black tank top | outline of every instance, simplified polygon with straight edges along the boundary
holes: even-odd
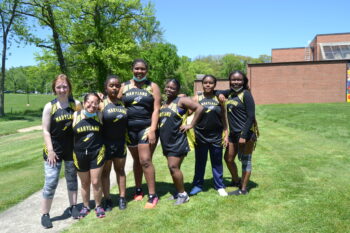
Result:
[[[217,146],[222,146],[222,135],[223,131],[222,116],[222,112],[220,104],[216,96],[214,96],[211,98],[206,98],[202,93],[198,93],[198,101],[204,108],[202,116],[200,120],[196,125],[195,130],[196,142],[202,144],[209,143],[213,144]]]
[[[127,111],[122,102],[118,101],[115,105],[113,102],[108,101],[108,99],[104,99],[103,104],[104,102],[104,108],[102,112],[103,120],[103,128],[102,126],[103,137],[105,141],[110,143],[113,142],[123,139],[125,139],[127,123]]]
[[[90,152],[97,151],[101,148],[103,143],[102,138],[102,126],[99,120],[98,115],[90,118],[83,118],[83,112],[80,110],[77,114],[77,118],[74,126],[73,124],[74,138],[74,151],[77,153],[86,153]]]
[[[73,144],[73,131],[72,126],[73,118],[73,114],[76,109],[75,100],[72,98],[68,98],[69,106],[66,108],[59,108],[57,99],[51,100],[51,110],[50,115],[51,113],[50,126],[50,132],[53,149],[59,158],[63,158],[63,155],[65,160],[72,160]],[[46,155],[44,155],[44,159],[46,160]]]
[[[178,97],[167,106],[163,105],[160,110],[159,121],[159,126],[160,138],[163,150],[163,151],[172,153],[181,152],[183,151],[187,153],[189,150],[189,146],[187,138],[186,133],[181,133],[179,129],[186,119],[186,111],[182,115],[179,113],[178,102],[180,98]]]
[[[124,85],[123,90],[123,95],[122,99],[127,109],[128,119],[128,129],[134,130],[138,130],[143,129],[151,125],[151,119],[153,111],[154,104],[154,100],[152,92],[151,82],[147,80],[141,88],[133,87],[129,79]]]

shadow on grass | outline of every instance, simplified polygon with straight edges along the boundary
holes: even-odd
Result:
[[[20,120],[34,121],[36,119],[41,117],[42,115],[42,109],[38,110],[26,110],[23,112],[5,113],[5,116],[0,117],[0,120],[3,121]]]

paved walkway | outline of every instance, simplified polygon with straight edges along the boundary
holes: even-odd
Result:
[[[42,196],[42,191],[40,190],[22,202],[0,214],[0,220],[1,224],[0,233],[20,233],[27,232],[25,233],[54,232],[59,232],[68,227],[77,220],[72,219],[68,214],[68,209],[69,203],[68,199],[65,178],[59,180],[59,183],[55,195],[50,213],[50,216],[53,222],[53,228],[49,229],[44,229],[41,225],[41,212],[40,208]],[[125,169],[126,173],[129,173],[132,169],[133,160],[129,152],[128,153]],[[111,176],[111,186],[116,185],[116,176],[112,169]],[[78,190],[78,203],[82,203],[80,192]],[[81,186],[79,180],[79,189]],[[29,178],[27,182],[30,182]],[[90,197],[93,197],[92,193]]]

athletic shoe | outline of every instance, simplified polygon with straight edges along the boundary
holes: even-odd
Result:
[[[188,194],[192,196],[198,194],[200,192],[202,192],[202,188],[198,187],[199,186],[194,186],[190,192],[190,193]]]
[[[144,208],[148,209],[155,208],[157,204],[159,199],[157,195],[155,194],[153,195],[149,195],[149,198]]]
[[[103,205],[106,212],[111,211],[113,206],[112,200],[109,198],[110,199],[105,199],[104,204],[105,205]]]
[[[241,178],[239,178],[239,180],[237,182],[233,181],[228,185],[234,187],[239,187],[240,189],[241,185]]]
[[[53,227],[50,217],[49,213],[45,214],[43,214],[41,218],[41,223],[43,227],[47,229],[47,228],[51,228]]]
[[[80,214],[78,209],[76,205],[72,205],[69,209],[69,212],[71,216],[73,219],[77,219],[79,218],[79,214]]]
[[[228,195],[247,195],[248,194],[247,190],[243,190],[239,189],[228,193]]]
[[[183,194],[178,194],[178,198],[177,198],[175,203],[174,204],[174,205],[178,205],[183,204],[189,201],[190,198],[189,197],[187,194],[187,193]]]
[[[220,196],[227,196],[228,194],[225,190],[224,188],[221,188],[217,190]]]
[[[144,195],[141,188],[136,188],[134,196],[134,200],[137,201],[141,201],[143,199],[143,195]]]
[[[173,194],[167,199],[170,200],[176,200],[178,197],[178,193],[177,192]]]
[[[120,197],[119,202],[119,209],[121,210],[125,210],[127,207],[127,203],[125,197]]]
[[[88,207],[84,206],[83,207],[80,212],[79,215],[79,219],[81,219],[85,217],[90,213],[90,209]]]
[[[104,209],[100,206],[97,206],[95,209],[96,217],[100,218],[104,218],[105,217],[105,213]]]

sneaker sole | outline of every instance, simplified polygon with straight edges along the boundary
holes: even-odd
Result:
[[[152,203],[147,202],[144,208],[146,209],[150,209],[155,208],[158,202],[158,197],[156,201],[155,199]]]
[[[137,201],[142,201],[143,200],[143,196],[141,195],[136,195],[138,196],[134,196],[134,200]]]

